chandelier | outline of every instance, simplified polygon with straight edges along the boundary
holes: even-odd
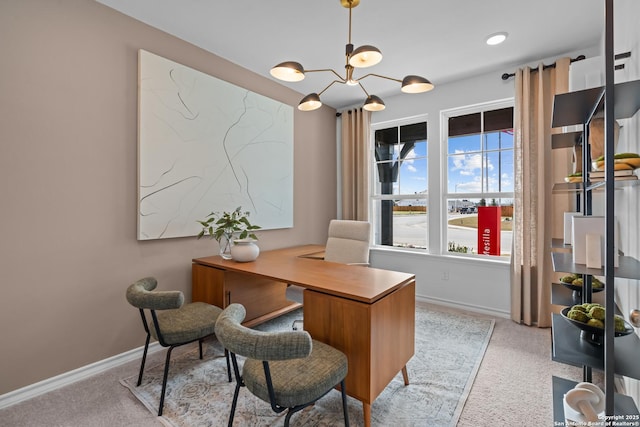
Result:
[[[363,108],[369,111],[381,111],[386,107],[383,101],[379,96],[369,94],[361,83],[362,80],[370,76],[391,80],[401,83],[401,91],[407,93],[422,93],[433,89],[434,85],[424,77],[413,75],[408,75],[401,80],[377,74],[370,73],[358,78],[353,78],[354,68],[365,68],[375,65],[381,61],[382,53],[376,47],[369,45],[364,45],[355,49],[351,41],[351,25],[352,9],[360,4],[360,0],[339,0],[342,6],[349,9],[348,43],[346,45],[346,53],[345,78],[332,69],[323,69],[305,70],[300,63],[292,61],[283,62],[273,67],[269,72],[274,78],[289,82],[296,82],[304,79],[306,73],[317,72],[332,72],[337,78],[318,93],[312,93],[305,96],[298,105],[298,109],[302,111],[312,111],[323,106],[319,96],[336,83],[354,86],[359,85],[366,95],[366,99]]]

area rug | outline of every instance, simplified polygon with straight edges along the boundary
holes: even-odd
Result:
[[[480,365],[494,327],[494,320],[467,315],[435,310],[430,307],[416,306],[415,355],[407,365],[411,385],[405,386],[400,372],[372,404],[371,419],[373,426],[405,426],[452,427],[456,425]],[[157,419],[169,427],[226,426],[235,385],[227,381],[226,364],[222,348],[216,340],[206,342],[204,360],[198,359],[197,345],[171,362],[163,415]],[[291,426],[343,426],[340,392],[333,390],[314,405],[294,415],[291,420]],[[243,387],[241,391],[234,421],[234,426],[283,426],[284,414],[275,414],[267,403],[256,398]],[[157,413],[163,370],[163,365],[146,368],[142,384],[136,388],[137,375],[120,381],[153,413]],[[256,327],[263,330],[275,330],[290,329],[293,321],[302,317],[301,311],[296,311]],[[363,426],[362,403],[350,397],[348,401],[350,422],[351,426]]]

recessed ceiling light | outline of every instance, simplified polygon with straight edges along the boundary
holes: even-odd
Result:
[[[508,33],[504,32],[500,32],[489,35],[487,38],[485,42],[489,45],[496,45],[501,43],[505,41],[508,35]]]

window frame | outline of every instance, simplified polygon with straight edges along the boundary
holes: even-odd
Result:
[[[498,199],[514,199],[515,195],[514,191],[506,192],[485,192],[473,193],[449,192],[448,179],[448,172],[449,152],[448,148],[449,130],[448,122],[450,118],[465,115],[507,108],[515,108],[515,101],[513,97],[499,100],[484,102],[467,106],[452,108],[440,111],[440,183],[440,197],[441,202],[439,230],[441,234],[441,254],[445,256],[461,256],[481,260],[488,260],[509,263],[512,255],[502,257],[478,254],[472,254],[453,252],[448,251],[448,215],[449,199],[453,198],[460,199],[483,199],[487,200]],[[485,146],[481,146],[481,154],[494,150],[485,150]],[[481,131],[484,135],[484,119],[481,123]],[[515,133],[514,136],[514,145],[513,150],[515,150]],[[514,164],[513,176],[516,173]]]
[[[370,220],[372,224],[372,237],[376,237],[377,227],[380,219],[375,217],[376,213],[376,203],[383,200],[424,200],[425,206],[429,207],[429,187],[430,183],[429,176],[429,158],[431,153],[429,138],[429,123],[427,114],[422,114],[414,116],[375,123],[370,126],[370,141],[369,145],[371,164],[370,170],[369,203]],[[426,124],[427,136],[426,140],[427,150],[424,158],[427,166],[425,178],[428,181],[425,193],[401,194],[376,194],[376,186],[378,178],[377,166],[378,162],[375,156],[375,132],[378,130],[415,124],[424,122]],[[425,240],[426,248],[419,248],[401,247],[378,244],[373,238],[371,246],[374,247],[398,251],[412,251],[420,253],[430,253],[429,246],[428,232],[430,227],[427,210],[427,230],[425,233]]]

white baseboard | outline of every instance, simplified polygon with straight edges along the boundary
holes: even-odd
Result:
[[[134,360],[141,360],[144,346],[137,348],[91,364],[27,386],[2,395],[0,395],[0,410],[15,404],[35,397],[95,375]],[[149,344],[148,355],[155,353],[163,348],[156,342]]]
[[[490,308],[467,304],[456,301],[451,301],[443,299],[416,295],[416,300],[433,304],[438,305],[465,310],[468,311],[492,316],[497,317],[509,319],[511,317],[510,312],[503,311]]]

